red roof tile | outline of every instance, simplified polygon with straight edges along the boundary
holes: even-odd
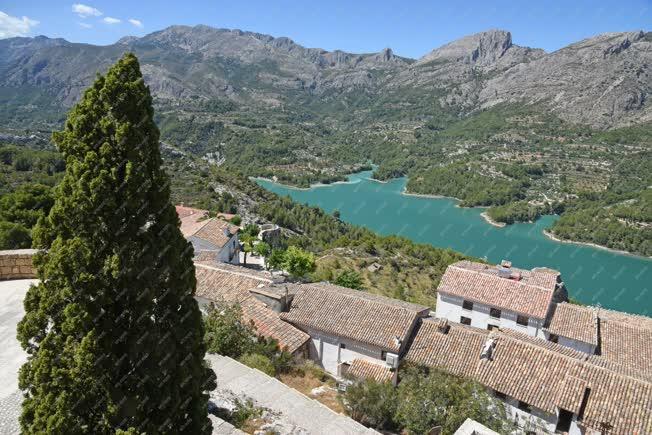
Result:
[[[378,382],[384,382],[392,380],[393,373],[387,365],[380,363],[375,363],[367,360],[359,359],[354,359],[347,371],[347,375],[361,379],[372,379]]]
[[[513,268],[511,270],[513,275],[521,275],[519,280],[499,277],[497,268],[479,263],[475,263],[468,261],[460,261],[449,266],[442,278],[437,290],[441,293],[454,295],[469,300],[527,315],[534,318],[545,319],[557,284],[558,272],[547,269],[534,269],[530,271]]]

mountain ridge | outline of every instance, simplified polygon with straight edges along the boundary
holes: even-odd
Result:
[[[235,29],[218,29],[204,25],[194,26],[173,26],[139,37],[125,37],[110,45],[97,46],[38,36],[34,38],[11,38],[0,41],[0,86],[10,99],[21,100],[21,87],[28,86],[37,100],[42,101],[45,95],[53,96],[51,104],[69,108],[98,72],[102,72],[125,51],[133,51],[139,56],[147,81],[156,97],[172,100],[192,98],[224,98],[240,104],[271,108],[288,106],[300,111],[308,100],[313,107],[331,103],[336,96],[391,96],[398,106],[415,104],[404,94],[415,93],[457,116],[463,116],[501,103],[538,105],[569,122],[587,124],[600,129],[619,127],[652,120],[652,111],[646,99],[652,87],[652,36],[642,31],[605,33],[576,42],[553,52],[513,44],[511,32],[495,29],[465,36],[436,48],[418,59],[397,56],[390,48],[376,53],[351,53],[344,51],[305,47],[286,37],[278,37]]]

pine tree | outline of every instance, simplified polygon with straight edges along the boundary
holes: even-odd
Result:
[[[36,246],[44,250],[35,258],[40,283],[30,288],[24,302],[26,314],[18,326],[18,337],[29,358],[20,370],[19,385],[25,396],[20,421],[23,433],[84,434],[129,432],[206,434],[212,431],[207,415],[207,390],[214,388],[214,375],[204,362],[205,349],[201,314],[193,297],[196,285],[191,245],[181,235],[176,211],[170,203],[169,179],[161,168],[158,130],[153,119],[152,99],[134,54],[126,54],[103,76],[99,76],[69,114],[63,131],[54,133],[53,139],[66,160],[66,173],[55,191],[55,202],[48,216],[40,220],[34,232]]]

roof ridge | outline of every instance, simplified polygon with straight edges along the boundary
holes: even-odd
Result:
[[[213,266],[209,266],[204,264],[198,263],[194,263],[195,267],[199,267],[211,270],[223,272],[245,277],[258,280],[264,281],[268,281],[269,283],[273,283],[273,280],[270,278],[266,278],[260,277],[253,275],[221,268]]]
[[[197,234],[200,231],[211,221],[216,218],[209,217],[209,218],[204,220],[202,225],[198,228],[191,234],[188,236],[193,236]],[[203,222],[200,220],[196,222]]]
[[[533,287],[540,290],[547,292],[554,293],[554,289],[552,290],[543,287],[536,284],[526,283],[521,281],[517,281],[506,278],[501,278],[496,275],[496,278],[504,279],[514,283],[521,286],[526,286]],[[456,268],[456,269],[482,275],[489,275],[481,271],[472,269],[470,269],[461,267],[456,265],[457,264],[453,264],[448,267]],[[524,270],[526,269],[521,269]]]
[[[409,304],[414,305],[415,310],[418,307],[423,308],[419,311],[426,309],[430,310],[429,307],[411,303],[406,301],[366,292],[361,290],[352,289],[336,285],[326,281],[322,281],[315,283],[307,283],[301,284],[321,290],[338,293],[339,294],[366,301],[379,305],[400,309],[405,311],[412,312],[414,311],[406,307],[401,304]],[[326,287],[316,287],[320,284],[326,284]],[[389,301],[385,304],[381,299]],[[327,288],[329,287],[337,287],[335,288]],[[338,290],[340,289],[344,289],[344,291]]]

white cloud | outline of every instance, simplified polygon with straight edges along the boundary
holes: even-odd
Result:
[[[78,25],[83,28],[89,29],[93,27],[92,25],[84,22],[78,22]]]
[[[121,20],[116,18],[110,17],[106,17],[102,20],[106,23],[109,24],[117,24],[121,22]]]
[[[78,15],[79,17],[84,18],[91,16],[101,16],[103,13],[97,9],[87,5],[81,4],[72,4],[72,11]]]
[[[19,36],[26,36],[31,30],[35,26],[40,23],[25,16],[20,18],[11,16],[1,11],[0,12],[0,39]]]
[[[139,20],[132,18],[131,18],[127,20],[133,25],[140,28],[143,28],[143,23]]]

